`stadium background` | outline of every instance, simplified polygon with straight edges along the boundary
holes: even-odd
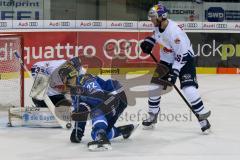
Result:
[[[104,74],[121,74],[130,71],[137,73],[147,69],[151,72],[155,65],[150,57],[140,52],[139,45],[144,37],[151,34],[152,24],[147,21],[147,13],[150,7],[159,1],[153,0],[71,0],[66,1],[62,0],[0,0],[0,34],[5,33],[14,33],[23,35],[24,39],[24,56],[25,64],[30,68],[32,64],[38,61],[66,58],[72,55],[78,55],[85,59],[84,62],[88,67],[90,72]],[[183,0],[178,1],[162,1],[169,9],[169,18],[177,21],[182,28],[185,29],[192,42],[194,50],[197,55],[196,61],[198,73],[220,73],[235,74],[240,73],[240,53],[239,49],[240,15],[240,1],[219,1]],[[158,56],[160,46],[156,46],[154,50],[154,55]],[[5,61],[4,57],[0,57],[0,61]]]

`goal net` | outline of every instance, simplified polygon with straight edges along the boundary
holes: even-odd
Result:
[[[16,52],[22,57],[23,51],[23,40],[22,36],[16,35],[4,35],[0,34],[0,110],[5,109],[6,109],[11,106],[19,107],[23,107],[24,105],[24,76],[24,72],[20,64],[18,59],[14,56],[15,51]]]

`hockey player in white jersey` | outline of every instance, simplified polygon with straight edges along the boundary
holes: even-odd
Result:
[[[60,66],[64,64],[66,61],[65,59],[61,59],[61,60],[41,61],[40,61],[34,64],[31,68],[31,73],[33,78],[35,78],[36,77],[38,73],[42,73],[46,75],[51,76],[54,71]],[[55,90],[50,87],[48,87],[47,94],[53,103],[54,105],[65,98],[64,94],[61,93]],[[33,101],[37,108],[38,107],[47,107],[47,106],[43,100],[39,100],[35,98],[32,98]],[[55,78],[55,81],[57,81],[57,78]]]
[[[51,75],[52,82],[55,84],[50,84],[54,86],[61,85],[62,85],[62,82],[59,76],[58,75],[56,69],[57,71],[60,67],[61,66],[67,62],[67,60],[63,59],[59,59],[61,60],[40,61],[38,62],[33,65],[31,69],[32,77],[35,78],[39,72],[46,75],[50,77]],[[62,100],[66,99],[65,98],[64,94],[63,94],[55,89],[54,89],[49,86],[47,92],[47,94],[53,103],[55,105]],[[79,72],[81,72],[85,73],[87,71],[82,67],[81,62],[79,57],[74,57],[69,60]],[[37,100],[36,98],[32,98],[33,101],[37,108],[38,107],[47,107],[47,106],[43,100]]]
[[[50,111],[48,106],[43,99],[38,99],[37,94],[35,94],[42,90],[46,90],[46,96],[48,96],[53,105],[52,107],[59,107],[64,103],[69,102],[68,101],[63,93],[57,90],[52,88],[51,86],[62,86],[62,81],[58,74],[58,69],[63,65],[69,61],[75,68],[75,69],[81,73],[85,73],[87,71],[82,67],[81,62],[79,57],[74,57],[66,61],[65,59],[45,61],[40,61],[34,64],[31,68],[31,72],[32,76],[35,80],[30,93],[30,98],[31,96],[35,107],[28,106],[20,109],[16,108],[9,108],[9,126],[15,126],[16,123],[13,118],[16,117],[20,117],[23,121],[22,125],[30,127],[60,127],[58,122]],[[42,74],[50,78],[51,76],[51,84],[47,84],[49,83],[44,80],[46,79],[37,78],[38,74]],[[43,85],[44,83],[48,85],[45,86]],[[34,86],[35,82],[37,86]],[[70,114],[70,109],[69,112]],[[66,115],[61,115],[64,116]]]
[[[167,14],[168,10],[160,3],[159,3],[151,8],[148,14],[148,19],[155,25],[152,37],[146,37],[141,44],[141,48],[143,52],[147,54],[151,54],[152,49],[156,43],[160,44],[162,46],[160,50],[160,63],[168,67],[169,73],[160,79],[165,80],[174,86],[178,77],[180,81],[180,86],[185,96],[190,103],[193,110],[198,116],[199,123],[203,132],[209,129],[211,126],[207,119],[210,115],[210,111],[206,109],[198,92],[198,85],[196,77],[196,70],[194,60],[195,55],[192,48],[192,45],[186,33],[173,21],[167,18]],[[160,107],[161,93],[152,95],[150,94],[148,102],[149,108],[149,118],[142,122],[143,126],[151,126],[157,122],[157,118],[160,111]],[[156,72],[160,69],[157,67],[155,71]]]

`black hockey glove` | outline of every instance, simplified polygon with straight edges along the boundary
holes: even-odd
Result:
[[[179,75],[179,71],[175,69],[172,69],[169,73],[167,80],[169,82],[173,85],[175,85],[177,78]]]
[[[149,54],[151,53],[156,41],[154,38],[150,37],[146,37],[142,43],[140,45],[141,48],[144,53]]]
[[[70,88],[70,95],[73,96],[80,95],[78,96],[83,95],[84,95],[85,91],[86,92],[84,88],[81,86],[77,85],[75,86],[69,86]]]

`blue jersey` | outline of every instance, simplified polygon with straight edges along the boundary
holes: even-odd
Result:
[[[116,108],[111,105],[105,107],[111,107],[106,110],[101,107],[105,106],[105,102],[109,100],[109,98],[114,97],[113,95],[120,93],[119,95],[123,92],[123,88],[118,81],[109,79],[110,80],[104,80],[97,76],[94,76],[90,74],[84,74],[86,75],[81,75],[77,77],[76,85],[81,87],[81,92],[78,91],[79,95],[72,95],[72,101],[76,112],[84,112],[91,111],[90,115],[92,119],[93,129],[91,134],[94,141],[99,130],[106,130],[108,135],[109,139],[115,136],[119,135],[116,130],[115,133],[111,133],[115,130],[111,128],[110,133],[107,129],[108,127],[112,128],[116,122],[116,121],[127,105],[121,101],[117,98],[114,99],[114,101],[118,101],[118,103],[114,104]],[[79,129],[83,132],[85,131],[86,121],[84,120],[82,121],[76,121],[75,127]],[[109,114],[105,111],[110,111]]]
[[[84,93],[83,95],[76,96],[72,95],[73,104],[76,109],[77,105],[77,98],[79,98],[78,104],[79,103],[84,102],[90,106],[90,108],[93,108],[99,105],[105,101],[105,97],[108,95],[114,93],[118,93],[121,89],[122,87],[118,81],[109,79],[110,80],[106,80],[106,81],[97,76],[94,76],[90,74],[84,74],[86,75],[81,75],[77,77],[77,80],[76,85],[83,87]],[[99,95],[101,95],[103,96],[97,96]],[[104,96],[102,95],[106,95],[106,96]]]

